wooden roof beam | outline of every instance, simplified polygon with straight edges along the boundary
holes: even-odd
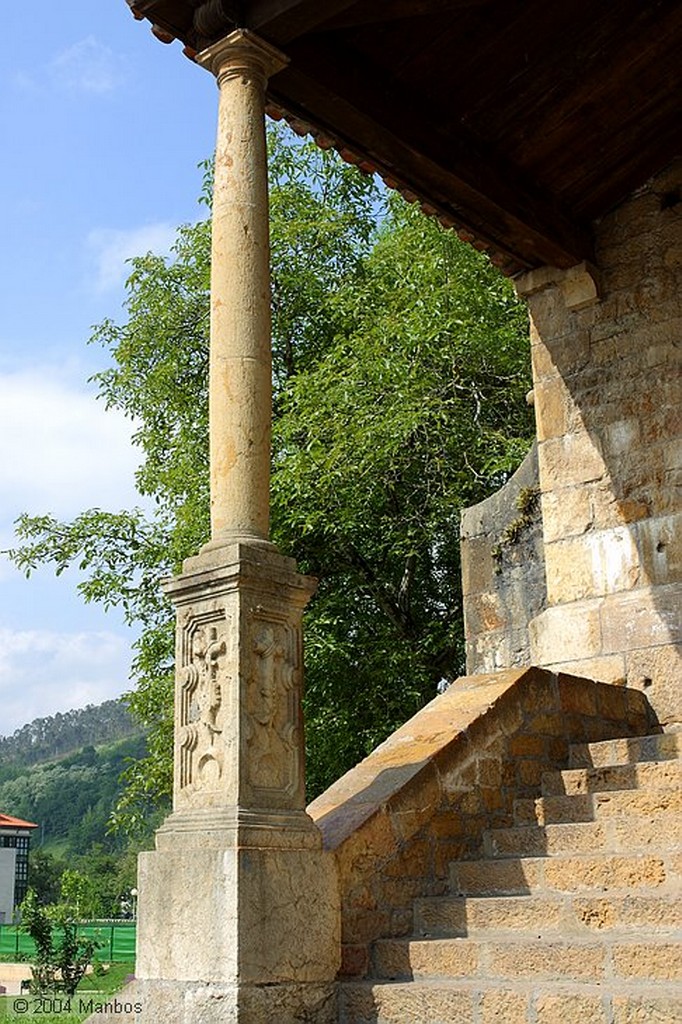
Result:
[[[255,32],[261,33],[267,40],[281,46],[304,34],[315,30],[335,16],[347,10],[357,4],[358,0],[248,0],[243,5],[242,10],[246,27]]]
[[[330,29],[351,28],[380,23],[385,23],[433,15],[452,14],[460,13],[464,10],[480,7],[491,0],[374,0],[370,2],[366,2],[330,18],[326,24]]]
[[[415,191],[452,210],[453,215],[476,232],[496,241],[502,251],[512,249],[530,266],[545,264],[567,267],[594,259],[591,229],[559,207],[516,167],[507,164],[503,158],[462,126],[447,134],[424,115],[429,106],[419,97],[407,94],[395,80],[373,78],[365,67],[360,77],[354,76],[352,54],[344,66],[335,53],[318,39],[298,61],[294,50],[291,64],[270,82],[270,94],[286,109],[293,99],[298,109],[290,111],[359,146],[367,157],[413,187]]]

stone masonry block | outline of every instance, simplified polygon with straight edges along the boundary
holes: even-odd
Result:
[[[636,529],[636,539],[641,555],[642,566],[645,579],[652,584],[661,584],[674,583],[682,579],[682,512],[674,515],[644,520],[638,523]]]
[[[551,666],[552,670],[558,673],[566,673],[571,676],[584,678],[610,684],[622,684],[625,679],[625,657],[619,654],[557,663]]]
[[[642,942],[615,944],[611,951],[613,972],[615,977],[629,980],[634,979],[651,979],[675,981],[682,977],[682,949],[677,942]]]
[[[362,945],[342,944],[341,951],[341,967],[339,972],[341,977],[363,977],[367,972],[369,968],[369,953],[367,945]]]
[[[593,600],[565,606],[548,608],[529,623],[532,659],[535,664],[550,665],[593,657],[602,654],[601,625],[599,613],[601,601]]]
[[[682,643],[682,618],[679,613],[682,602],[682,582],[665,587],[641,588],[630,593],[614,594],[605,597],[600,610],[600,616],[603,639],[603,653],[635,650],[639,648]]]
[[[557,682],[561,709],[565,712],[582,714],[588,716],[595,716],[597,709],[597,688],[581,679],[563,674],[559,674]]]
[[[605,949],[599,944],[574,944],[548,941],[540,943],[519,941],[512,944],[490,942],[489,947],[487,973],[489,977],[512,979],[530,978],[536,981],[566,978],[597,982],[604,975]]]
[[[616,818],[611,827],[613,849],[625,852],[637,849],[657,849],[661,843],[661,837],[665,836],[669,842],[682,846],[682,820],[670,814],[669,809],[663,809],[657,814],[653,814],[649,817],[643,817],[631,819]],[[673,805],[678,802],[676,792],[668,803]],[[666,803],[665,798],[658,803]]]
[[[572,485],[579,485],[598,480],[608,476],[608,472],[598,445],[590,434],[585,430],[541,442],[538,447],[538,453],[541,485],[543,492]]]
[[[584,1024],[610,1024],[611,1019],[605,998],[599,995],[590,995],[568,994],[563,995],[547,994],[539,994],[534,997],[535,1017],[536,1024],[556,1024],[560,1021]]]
[[[678,1024],[682,1016],[682,999],[661,994],[657,996],[623,995],[616,995],[613,1000],[613,1024]]]
[[[593,516],[589,488],[582,486],[570,486],[543,492],[542,499],[543,531],[545,543],[549,544],[555,541],[584,534],[593,524]]]
[[[479,1018],[480,1024],[527,1024],[528,1017],[529,996],[524,993],[516,993],[512,991],[502,989],[483,992],[480,996],[479,1009]]]
[[[682,723],[682,688],[679,683],[682,678],[682,643],[629,651],[626,656],[628,686],[635,687],[650,698],[655,708],[661,725],[670,725]]]
[[[666,869],[662,858],[652,856],[630,857],[611,855],[577,858],[565,858],[547,861],[544,873],[545,885],[550,888],[566,892],[578,892],[590,889],[611,887],[620,889],[643,888],[653,888],[663,885],[666,879]]]
[[[416,781],[395,797],[390,806],[389,815],[394,833],[403,840],[411,836],[427,821],[431,818],[439,806],[441,798],[441,785],[435,766],[431,765],[429,769],[425,769]]]
[[[449,985],[410,982],[402,984],[372,986],[367,983],[357,983],[345,986],[340,996],[340,1022],[358,1024],[421,1024],[428,1022],[447,1022],[451,1024],[469,1024],[472,1020],[472,1000],[469,992],[455,989]]]
[[[612,530],[595,532],[591,531],[581,536],[546,544],[545,550],[548,586],[548,600],[551,605],[566,604],[579,600],[631,589],[636,586],[641,576],[640,557],[633,536],[628,528],[620,527]]]
[[[570,433],[574,433],[582,429],[582,423],[579,410],[570,392],[560,377],[555,377],[537,383],[534,389],[534,404],[537,426],[537,439],[542,441],[563,436]]]
[[[468,597],[466,605],[467,635],[473,635],[486,634],[498,630],[502,630],[509,625],[506,611],[502,605],[499,595],[493,591],[488,591],[481,593],[473,594]]]
[[[427,941],[390,940],[377,942],[374,949],[374,968],[377,976],[386,979],[418,977],[469,977],[478,973],[480,953],[479,944],[463,940],[439,939],[431,939]]]
[[[509,753],[513,758],[524,757],[543,757],[546,751],[547,740],[544,736],[538,735],[532,733],[527,735],[523,734],[518,735],[509,740]]]
[[[488,536],[468,538],[466,543],[462,545],[461,552],[463,591],[465,595],[480,593],[488,589],[489,583],[495,572],[495,567],[492,556],[492,546]]]

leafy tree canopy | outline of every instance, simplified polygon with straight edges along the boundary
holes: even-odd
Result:
[[[270,134],[274,421],[272,494],[274,542],[321,582],[306,616],[306,713],[309,793],[315,795],[435,694],[439,679],[455,677],[463,668],[458,532],[460,510],[498,488],[525,454],[533,431],[524,396],[529,386],[527,324],[511,287],[481,255],[352,168],[309,143],[297,144],[279,128]],[[85,573],[80,589],[85,599],[121,606],[129,621],[143,624],[133,670],[136,687],[128,697],[133,710],[151,730],[149,758],[128,772],[128,788],[119,806],[119,824],[142,827],[150,806],[170,791],[172,615],[158,587],[159,577],[172,573],[208,538],[207,405],[210,224],[205,221],[180,228],[171,259],[148,254],[132,261],[124,322],[104,321],[92,338],[111,352],[112,366],[95,378],[105,402],[134,418],[144,460],[138,475],[139,491],[153,500],[155,512],[88,510],[68,524],[47,516],[22,516],[17,527],[22,543],[11,555],[26,570],[51,562],[58,572],[75,563]],[[210,204],[210,173],[207,169],[203,200]]]

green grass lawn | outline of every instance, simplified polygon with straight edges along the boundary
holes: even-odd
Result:
[[[104,975],[91,974],[84,978],[79,985],[76,993],[72,998],[61,994],[41,997],[31,995],[0,997],[0,1022],[8,1021],[12,1024],[19,1024],[23,1021],[42,1022],[46,1024],[79,1024],[95,1011],[98,1005],[111,1001],[113,996],[120,991],[125,981],[126,976],[134,972],[134,963],[119,963],[111,965]]]
[[[97,942],[98,954],[99,959],[106,962],[117,962],[128,963],[135,957],[136,928],[134,922],[85,922],[77,926],[78,936],[82,938],[93,939]],[[0,929],[0,962],[20,960],[30,963],[35,954],[35,947],[32,939],[20,926],[2,925]],[[60,930],[56,929],[56,936],[60,936]]]

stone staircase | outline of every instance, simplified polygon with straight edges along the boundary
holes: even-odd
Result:
[[[571,746],[568,770],[544,774],[540,798],[515,801],[514,826],[485,833],[483,859],[452,863],[450,871],[450,895],[417,899],[414,904],[414,934],[409,938],[376,940],[373,947],[371,978],[339,984],[339,1024],[680,1024],[682,1017],[682,903],[680,899],[682,872],[682,734],[674,733]]]

